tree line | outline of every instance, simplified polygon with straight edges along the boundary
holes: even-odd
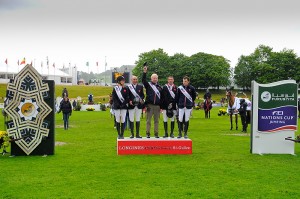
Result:
[[[133,70],[132,73],[140,78],[142,74],[143,65],[146,61],[148,64],[148,74],[157,73],[160,80],[165,79],[166,82],[168,76],[174,76],[175,84],[180,85],[184,76],[189,76],[193,86],[197,88],[203,88],[214,87],[218,88],[221,86],[226,86],[230,84],[231,69],[230,68],[229,60],[225,59],[224,57],[200,52],[191,56],[187,56],[181,53],[177,53],[171,56],[169,56],[163,49],[153,50],[149,52],[141,53],[138,60],[136,62],[136,66]]]
[[[253,53],[247,56],[242,55],[239,59],[237,64],[234,70],[234,79],[236,84],[241,87],[245,89],[251,89],[251,81],[254,80],[259,83],[269,83],[277,81],[292,79],[299,83],[300,77],[300,59],[294,51],[290,49],[284,49],[279,52],[275,52],[271,47],[263,45],[258,46]]]
[[[148,71],[150,74],[157,73],[160,80],[165,79],[171,75],[173,76],[177,85],[181,84],[182,78],[186,75],[190,77],[192,84],[197,88],[204,88],[213,87],[219,89],[220,86],[229,87],[234,83],[238,86],[246,90],[251,89],[251,81],[254,80],[260,83],[269,83],[282,80],[293,79],[300,83],[300,59],[294,51],[289,49],[284,49],[279,52],[275,52],[270,46],[260,45],[254,50],[254,52],[247,56],[243,55],[239,57],[238,62],[234,69],[230,67],[230,61],[225,58],[224,57],[200,52],[190,56],[187,56],[181,53],[177,53],[171,56],[170,56],[162,49],[153,50],[148,52],[141,53],[136,62],[136,66],[131,73],[141,78],[143,65],[146,61],[148,64]]]

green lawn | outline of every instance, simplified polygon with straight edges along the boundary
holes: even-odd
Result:
[[[113,88],[111,87],[97,86],[77,85],[68,86],[62,85],[56,85],[55,88],[55,96],[61,96],[62,94],[62,89],[66,87],[69,93],[69,98],[73,99],[78,97],[79,96],[83,98],[81,99],[87,101],[88,99],[88,94],[92,93],[94,97],[94,102],[108,102],[109,98],[109,94],[111,93]],[[225,97],[225,90],[211,90],[212,95],[212,99],[216,101],[216,102],[220,102],[221,98]],[[3,100],[6,95],[6,91],[7,85],[5,84],[0,84],[0,102],[3,102]],[[198,94],[199,99],[196,100],[197,103],[202,100],[203,96],[205,92],[204,90],[200,90],[202,91],[198,91],[199,96]],[[251,92],[246,92],[247,97],[251,98],[250,93]],[[238,95],[238,97],[245,97],[242,95]],[[235,94],[238,91],[234,91]],[[103,97],[105,100],[103,101]]]
[[[116,131],[113,127],[113,122],[108,111],[104,112],[74,112],[70,119],[71,125],[68,131],[62,129],[62,114],[56,115],[56,141],[67,143],[62,146],[56,146],[55,155],[44,157],[39,156],[9,157],[8,155],[0,157],[1,172],[0,177],[0,198],[298,198],[300,176],[298,174],[300,160],[299,156],[285,155],[254,155],[249,153],[250,139],[249,134],[245,136],[239,131],[230,131],[228,116],[217,116],[218,108],[213,108],[211,119],[204,119],[204,111],[194,111],[190,124],[190,137],[193,141],[193,155],[142,155],[116,156]],[[142,119],[141,133],[145,137],[145,119]],[[160,135],[163,135],[163,126],[160,122]],[[296,154],[300,154],[299,143],[296,147]],[[125,131],[125,136],[129,136],[129,131]],[[1,116],[0,123],[4,124]]]
[[[109,96],[109,95],[112,91],[112,87],[95,86],[79,85],[70,86],[60,85],[56,85],[55,88],[55,96],[57,97],[62,95],[62,92],[63,88],[67,88],[69,94],[69,98],[77,98],[79,95],[83,100],[87,101],[88,99],[88,94],[92,93],[94,97],[94,101],[96,102],[108,102]],[[0,102],[3,102],[3,99],[6,95],[6,91],[7,85],[5,84],[0,84]],[[104,101],[103,101],[103,97],[106,100]]]

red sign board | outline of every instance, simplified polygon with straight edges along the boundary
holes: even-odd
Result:
[[[126,138],[124,139],[118,139],[117,142],[117,154],[120,155],[141,154],[192,154],[192,140],[188,139],[152,139],[154,138],[146,139],[134,139]]]

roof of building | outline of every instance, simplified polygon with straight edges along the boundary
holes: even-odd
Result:
[[[45,67],[40,67],[35,67],[35,69],[43,76],[51,76],[56,75],[54,76],[68,77],[72,77],[72,76],[62,71],[57,68],[55,68],[51,66],[48,67],[50,68]],[[20,65],[19,67],[13,66],[4,67],[0,67],[0,73],[3,74],[7,74],[5,73],[12,74],[16,74],[23,69],[24,65]]]

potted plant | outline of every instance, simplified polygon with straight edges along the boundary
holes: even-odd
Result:
[[[9,145],[9,139],[8,135],[6,131],[0,131],[0,149],[3,148],[2,153],[3,156],[6,152],[7,154],[6,147],[10,146]]]
[[[89,107],[85,109],[88,111],[92,111],[96,110],[92,107]]]

